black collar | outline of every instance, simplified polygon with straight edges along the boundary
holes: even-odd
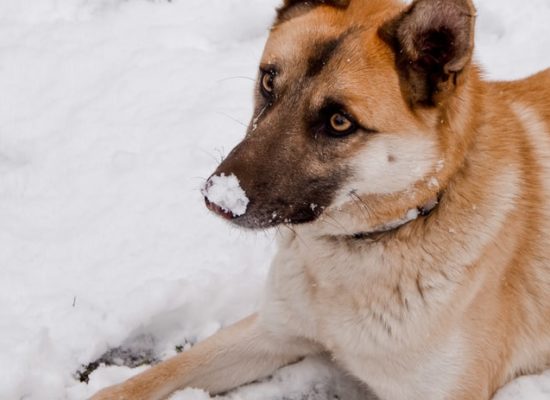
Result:
[[[426,217],[432,213],[434,209],[438,206],[441,198],[441,194],[429,199],[423,206],[417,208],[417,217],[413,219],[406,220],[401,224],[386,229],[382,229],[369,232],[361,232],[351,235],[352,240],[364,240],[373,242],[377,241],[387,234],[397,231],[397,230],[415,220],[419,217]]]

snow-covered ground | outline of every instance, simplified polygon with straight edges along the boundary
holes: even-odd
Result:
[[[272,235],[244,233],[232,228],[206,211],[199,189],[218,162],[242,136],[251,111],[251,93],[260,52],[278,0],[0,0],[0,400],[82,400],[104,385],[114,383],[136,372],[125,367],[102,367],[91,375],[89,386],[74,379],[76,371],[118,345],[162,359],[251,312],[256,307],[273,248]],[[518,78],[550,65],[550,2],[546,0],[479,0],[478,58],[491,78]],[[230,396],[235,399],[327,399],[334,392],[347,400],[366,398],[351,381],[322,360],[312,359],[280,371],[271,381],[241,389]],[[519,379],[501,392],[497,400],[534,400],[550,398],[550,372],[544,376]],[[206,399],[205,393],[189,391],[175,395],[174,399]]]

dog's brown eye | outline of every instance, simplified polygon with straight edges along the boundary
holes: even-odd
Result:
[[[268,95],[272,95],[274,91],[274,81],[275,77],[273,73],[265,72],[262,77],[261,82],[263,91]]]
[[[348,118],[344,115],[340,113],[334,113],[330,119],[330,124],[333,131],[338,134],[345,134],[350,132],[354,126],[353,122]]]

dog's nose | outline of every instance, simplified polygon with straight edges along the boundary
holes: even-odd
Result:
[[[204,197],[207,208],[226,219],[231,220],[241,216],[245,214],[247,210],[249,202],[245,192],[241,187],[238,179],[234,174],[228,175],[222,173],[219,175],[214,175],[209,178],[203,187],[201,191]]]

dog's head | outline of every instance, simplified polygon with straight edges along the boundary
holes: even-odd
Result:
[[[207,183],[204,191],[210,208],[240,226],[251,228],[265,228],[282,223],[299,224],[330,215],[339,220],[331,224],[334,230],[362,229],[399,218],[440,191],[463,158],[470,139],[463,133],[468,122],[469,74],[473,43],[475,10],[470,0],[417,0],[407,7],[394,0],[286,0],[271,31],[261,62],[255,97],[255,112],[245,138],[225,159]],[[241,194],[239,210],[212,195],[222,177],[233,180],[233,188]]]

